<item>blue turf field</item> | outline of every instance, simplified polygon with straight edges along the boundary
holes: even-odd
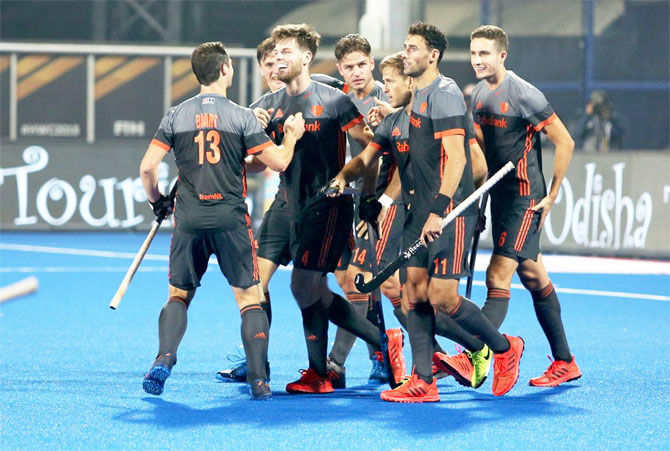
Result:
[[[229,365],[225,357],[239,349],[239,314],[227,284],[213,265],[190,308],[189,327],[179,351],[179,360],[161,398],[147,395],[141,389],[142,377],[157,352],[157,315],[166,298],[168,234],[159,234],[117,311],[108,309],[109,302],[145,235],[141,234],[0,234],[0,287],[34,273],[41,282],[38,293],[0,305],[0,449],[261,449],[530,449],[633,448],[656,449],[669,447],[670,371],[667,359],[670,349],[670,301],[560,294],[568,337],[584,378],[551,390],[528,387],[528,379],[542,373],[548,365],[549,348],[534,315],[529,294],[513,288],[510,310],[502,331],[522,336],[527,341],[518,385],[502,399],[492,396],[490,379],[477,391],[463,388],[450,379],[438,381],[442,403],[404,406],[380,401],[378,388],[365,385],[370,366],[364,344],[358,341],[347,362],[348,389],[323,396],[289,396],[282,389],[295,378],[307,362],[299,312],[288,290],[289,271],[279,271],[272,282],[273,318],[270,347],[274,400],[265,403],[249,402],[245,386],[216,382],[214,372]],[[670,296],[669,275],[581,275],[556,273],[551,275],[556,288],[575,288]],[[481,286],[474,286],[473,299],[481,303],[486,293]],[[387,305],[386,324],[396,327],[396,321]],[[86,256],[74,250],[109,251]],[[454,349],[442,338],[444,349]]]

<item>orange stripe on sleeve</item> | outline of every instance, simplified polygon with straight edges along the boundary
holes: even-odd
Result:
[[[355,125],[363,122],[363,116],[359,114],[359,116],[351,121],[347,124],[346,125],[341,127],[342,131],[348,131],[351,127],[355,126]]]
[[[272,141],[268,140],[268,141],[253,147],[249,149],[247,149],[247,153],[250,154],[254,154],[260,152],[273,144]]]
[[[164,150],[164,151],[169,152],[171,148],[170,146],[154,138],[151,142],[152,145],[155,145],[159,147]]]
[[[372,147],[376,150],[382,150],[382,146],[377,143],[371,141],[368,145]]]
[[[481,130],[481,125],[477,123],[474,123],[474,128],[480,130]]]
[[[434,138],[436,139],[440,139],[447,136],[457,135],[461,135],[464,136],[465,134],[465,130],[461,128],[457,129],[453,129],[437,132],[434,133]]]
[[[534,127],[536,131],[538,131],[542,130],[545,126],[550,124],[555,121],[557,118],[556,112],[549,117],[549,118],[544,121],[540,122],[537,126]]]
[[[468,142],[470,146],[472,146],[478,144],[477,140],[475,138],[471,138]]]

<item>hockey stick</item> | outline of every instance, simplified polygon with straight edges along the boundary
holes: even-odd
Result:
[[[362,293],[369,293],[378,287],[398,269],[402,266],[423,247],[420,238],[413,243],[397,258],[386,267],[379,272],[370,282],[365,282],[362,274],[357,274],[355,278],[355,285],[358,291]],[[451,211],[442,221],[442,229],[455,219],[467,208],[486,192],[509,172],[514,168],[513,162],[509,162]]]
[[[395,381],[392,368],[388,347],[388,338],[386,334],[386,329],[383,311],[382,301],[380,288],[376,287],[372,292],[372,301],[380,336],[380,349],[382,353],[383,362],[387,372],[390,387],[394,389],[400,385],[400,381]],[[372,257],[372,272],[373,276],[377,274],[378,270],[378,257],[376,251],[376,232],[372,226],[368,225],[369,229],[373,229],[368,232],[368,241],[371,251],[374,250]]]
[[[471,294],[474,274],[476,257],[480,235],[482,230],[479,226],[480,222],[484,219],[489,197],[488,192],[482,196],[481,205],[478,212],[477,224],[477,228],[474,235],[473,240],[470,258],[469,267],[470,273],[467,279],[466,288],[466,298],[471,298]]]
[[[337,190],[335,188],[330,186],[331,185],[327,185],[318,190],[318,194],[326,196],[330,194],[334,194]],[[362,191],[360,188],[344,187],[343,192],[340,194],[347,195],[360,195]]]
[[[166,216],[158,216],[155,220],[148,234],[133,261],[113,298],[109,306],[111,309],[116,310],[130,283],[145,255],[158,229]],[[175,197],[177,188],[177,183],[175,183],[169,194],[169,197],[173,202]]]

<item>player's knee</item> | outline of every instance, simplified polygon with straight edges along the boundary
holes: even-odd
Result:
[[[460,300],[460,297],[457,290],[433,285],[428,288],[428,298],[433,308],[446,312],[451,312],[457,307]]]
[[[386,280],[382,284],[380,288],[383,295],[390,299],[395,299],[400,297],[400,285],[398,280],[392,277]]]
[[[533,274],[527,274],[519,273],[519,278],[523,285],[528,291],[533,292],[539,291],[543,289],[548,284],[549,280],[543,280],[535,275]]]

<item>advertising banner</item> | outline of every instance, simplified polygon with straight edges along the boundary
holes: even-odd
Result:
[[[5,230],[92,230],[147,229],[153,219],[138,174],[139,164],[148,144],[148,140],[104,140],[93,145],[78,142],[68,143],[3,144],[0,156],[0,227]],[[542,251],[596,255],[670,258],[670,155],[662,152],[608,154],[575,154],[557,200],[545,224],[541,243]],[[264,175],[248,178],[249,206],[256,227],[262,217]],[[160,188],[164,192],[176,177],[173,156],[168,154],[160,171]],[[553,165],[552,152],[544,152],[545,179],[551,180]],[[482,246],[491,248],[490,223],[482,236]],[[274,195],[274,188],[264,194],[269,197]]]

